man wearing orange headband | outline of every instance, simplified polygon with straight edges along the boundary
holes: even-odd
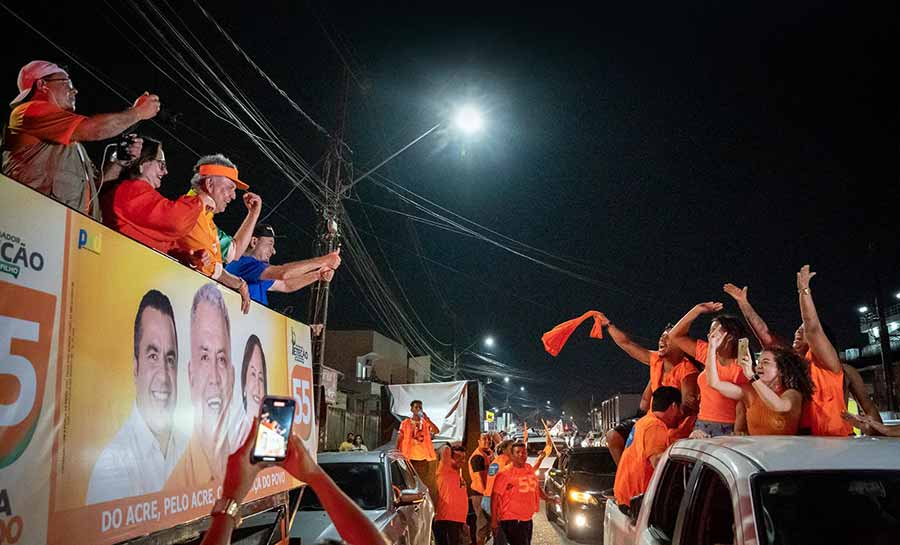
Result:
[[[261,197],[248,191],[242,196],[248,212],[240,227],[233,237],[229,236],[216,226],[213,216],[224,211],[229,203],[236,198],[236,190],[246,191],[250,187],[239,179],[237,166],[221,154],[201,157],[197,162],[191,182],[192,189],[187,194],[199,196],[205,207],[198,217],[196,224],[187,236],[178,241],[172,255],[206,275],[241,292],[243,312],[248,312],[250,298],[246,282],[226,271],[224,265],[241,256],[247,249],[261,210]]]

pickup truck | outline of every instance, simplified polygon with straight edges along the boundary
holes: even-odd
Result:
[[[660,460],[645,494],[633,498],[629,506],[618,506],[607,490],[603,544],[608,545],[761,545],[854,544],[883,545],[900,543],[900,439],[871,437],[847,438],[766,436],[762,437],[724,437],[702,440],[677,441]]]

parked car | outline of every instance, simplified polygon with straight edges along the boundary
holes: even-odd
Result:
[[[661,459],[645,494],[635,497],[624,510],[617,505],[614,498],[608,500],[605,512],[604,545],[672,544],[677,545],[771,545],[854,544],[881,545],[896,544],[900,535],[900,439],[866,437],[854,438],[776,436],[722,437],[706,440],[685,440],[675,443]]]
[[[590,536],[598,536],[602,531],[604,518],[605,502],[602,492],[614,486],[616,466],[608,449],[597,447],[569,449],[547,473],[544,486],[546,498],[545,506],[547,519],[552,522],[557,521],[565,528],[567,537],[571,539],[578,539]]]
[[[318,454],[318,462],[324,470],[349,497],[353,499],[388,539],[389,543],[399,545],[429,545],[431,541],[431,528],[434,515],[434,507],[426,486],[400,452],[396,450],[363,452],[327,452]],[[303,544],[313,544],[325,539],[339,539],[339,535],[312,489],[307,488],[304,492],[291,529],[291,538],[300,538]]]

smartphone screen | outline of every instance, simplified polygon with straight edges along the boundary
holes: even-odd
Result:
[[[264,461],[268,462],[275,461],[281,461],[285,459],[295,411],[295,404],[294,399],[268,396],[263,399],[260,409],[258,430],[252,454],[253,462]]]

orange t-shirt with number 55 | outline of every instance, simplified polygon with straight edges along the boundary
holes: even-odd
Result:
[[[495,506],[492,500],[492,509],[498,509],[497,516],[500,521],[508,520],[529,521],[539,509],[540,497],[537,480],[532,466],[527,463],[522,467],[509,466],[498,474],[493,485],[493,494],[497,502]]]

